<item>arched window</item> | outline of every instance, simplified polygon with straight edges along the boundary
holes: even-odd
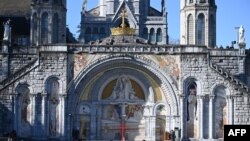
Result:
[[[89,27],[87,27],[85,33],[86,34],[91,34],[91,28]]]
[[[101,29],[100,27],[100,34],[106,34],[105,30],[106,29],[102,27]]]
[[[150,30],[149,41],[152,43],[156,42],[155,41],[155,32],[154,28],[151,28]]]
[[[194,44],[193,39],[194,41],[194,22],[193,17],[191,14],[188,16],[187,27],[188,27],[187,32],[187,44]]]
[[[144,39],[148,39],[148,30],[149,29],[145,28],[143,30],[143,37]]]
[[[157,30],[156,38],[156,42],[162,42],[162,31],[159,27]]]
[[[32,102],[30,96],[30,92],[29,85],[27,84],[19,84],[16,89],[17,94],[18,94],[16,106],[17,111],[18,112],[14,115],[17,116],[17,123],[19,128],[15,130],[17,130],[17,134],[22,137],[29,136],[30,134],[30,132],[23,132],[23,130],[28,131],[31,129],[31,125],[32,113]]]
[[[224,130],[224,125],[228,123],[227,114],[227,110],[226,93],[226,88],[223,86],[217,86],[219,87],[215,88],[214,93],[215,97],[213,101],[213,135],[214,139],[223,138]]]
[[[35,12],[33,15],[32,24],[33,28],[32,32],[33,30],[32,34],[33,38],[32,44],[36,45],[35,44],[37,43],[37,38],[38,40],[37,35],[37,33],[38,29],[37,31],[38,26],[37,22],[38,22],[37,14]]]
[[[209,139],[209,118],[207,117],[210,117],[209,108],[209,104],[210,98],[207,94],[203,99],[203,138],[205,139]]]
[[[167,125],[165,124],[169,122],[166,121],[167,112],[167,110],[165,106],[165,105],[159,105],[158,107],[157,105],[156,112],[156,123],[155,134],[156,140],[165,140],[170,139],[164,134],[166,134],[166,130],[165,132]]]
[[[197,25],[197,44],[200,45],[205,45],[205,18],[203,14],[201,14],[198,16]]]
[[[47,14],[46,12],[42,14],[41,27],[41,43],[43,44],[47,44],[48,42],[48,12]]]
[[[29,91],[28,85],[24,84],[23,84],[19,86],[18,85],[17,92],[21,97],[20,100],[21,104],[20,109],[21,107],[21,122],[24,124],[29,124],[30,122],[30,115],[31,111],[30,102],[31,104],[29,93],[30,95],[30,89]]]
[[[53,0],[53,4],[62,4],[62,0]]]
[[[53,20],[53,43],[58,43],[59,41],[59,17],[57,13],[55,15],[54,13]]]
[[[96,26],[93,30],[93,34],[98,34],[99,32],[98,33],[98,28]]]
[[[199,107],[196,105],[198,104],[197,95],[198,91],[197,80],[193,78],[188,78],[190,79],[186,80],[184,84],[185,88],[185,97],[187,97],[184,101],[183,107],[185,110],[186,117],[184,121],[185,125],[185,127],[184,129],[186,133],[188,138],[197,138],[198,136],[197,132],[198,132],[199,125],[198,124],[198,111]]]
[[[217,44],[215,42],[216,34],[215,36],[216,32],[215,34],[216,29],[214,28],[216,28],[215,24],[215,20],[213,15],[210,15],[209,26],[209,46],[213,47]]]
[[[206,0],[200,0],[200,3],[206,3]]]

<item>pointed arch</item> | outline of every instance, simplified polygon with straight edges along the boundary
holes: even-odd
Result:
[[[105,36],[106,32],[105,29],[106,28],[102,27],[100,29],[100,34],[104,34]]]
[[[86,34],[91,34],[91,32],[92,32],[90,27],[87,27],[85,33]]]
[[[16,88],[16,93],[18,94],[16,106],[17,113],[16,116],[16,120],[18,124],[17,127],[17,134],[22,137],[25,137],[30,136],[31,125],[32,117],[32,103],[30,95],[31,91],[28,84],[24,83],[22,84],[18,84],[18,86]]]
[[[143,30],[143,31],[142,35],[144,39],[148,39],[148,28],[145,27]]]
[[[85,42],[87,42],[91,41],[91,39],[92,29],[89,27],[88,26],[85,30]]]
[[[189,77],[185,79],[183,84],[184,88],[183,87],[185,99],[183,99],[183,109],[184,111],[182,119],[183,120],[183,124],[184,136],[188,138],[197,138],[199,134],[198,131],[199,124],[198,120],[201,120],[197,118],[199,117],[198,112],[200,107],[198,107],[198,101],[197,96],[200,95],[202,90],[201,91],[202,86],[200,81],[199,81],[194,77]]]
[[[217,44],[215,42],[216,40],[216,31],[215,33],[216,30],[215,19],[214,15],[210,15],[209,22],[209,46],[213,47]]]
[[[96,27],[94,27],[93,30],[92,34],[99,34],[98,28]]]
[[[47,44],[48,42],[48,30],[49,32],[48,28],[49,24],[48,18],[48,14],[49,13],[45,12],[42,14],[41,25],[41,43],[43,44]]]
[[[37,13],[35,13],[33,14],[32,23],[32,30],[33,28],[32,33],[32,44],[36,45],[35,44],[37,43],[38,37],[38,18]]]
[[[156,37],[156,41],[157,43],[162,42],[162,29],[160,28],[157,29]]]
[[[213,138],[215,139],[224,138],[224,125],[228,124],[228,109],[229,107],[227,102],[226,97],[228,91],[226,87],[223,85],[219,85],[215,87],[213,91],[214,98],[213,101],[213,110],[212,108],[213,114],[213,134]]]
[[[60,122],[59,111],[59,105],[60,101],[59,96],[59,87],[60,89],[58,78],[54,77],[50,77],[46,82],[46,88],[48,95],[47,107],[48,107],[48,126],[49,136],[52,137],[56,137],[58,136],[60,132],[59,127],[60,129],[59,120]]]
[[[204,13],[203,15],[202,13],[198,15],[197,23],[196,27],[197,25],[197,32],[196,30],[197,38],[196,43],[199,45],[205,45],[205,18]]]
[[[53,43],[58,43],[59,41],[59,16],[56,12],[53,16]]]
[[[153,28],[151,28],[150,31],[149,39],[150,43],[154,43],[155,41],[155,37],[156,37],[155,33],[155,29]]]
[[[193,15],[191,14],[189,14],[187,20],[187,28],[188,26],[187,33],[188,36],[187,37],[187,44],[194,44],[193,39],[194,41],[194,24]]]

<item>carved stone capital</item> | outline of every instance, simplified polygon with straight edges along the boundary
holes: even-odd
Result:
[[[227,95],[226,98],[229,99],[229,100],[234,98],[234,96],[232,95]]]
[[[197,95],[197,98],[202,100],[205,99],[205,95]]]
[[[209,99],[212,100],[215,98],[215,95],[209,95]]]
[[[185,99],[185,95],[183,94],[179,94],[180,99]]]

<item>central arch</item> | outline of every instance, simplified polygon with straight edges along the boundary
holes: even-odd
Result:
[[[140,122],[138,122],[138,130],[141,129],[140,126],[144,126],[146,130],[137,132],[137,135],[133,135],[133,139],[137,138],[144,139],[155,139],[155,132],[153,132],[155,125],[155,106],[158,106],[158,103],[164,103],[168,111],[171,106],[171,112],[167,112],[169,117],[174,117],[166,122],[172,122],[171,128],[168,124],[169,130],[177,126],[179,121],[178,117],[179,115],[177,93],[177,89],[173,82],[173,79],[163,71],[153,62],[149,59],[141,56],[119,55],[111,56],[106,56],[94,62],[81,71],[71,86],[70,93],[72,94],[69,100],[69,110],[72,116],[74,116],[69,122],[69,127],[79,129],[81,134],[82,128],[77,125],[89,122],[91,123],[84,130],[84,134],[88,134],[86,139],[111,139],[116,138],[118,139],[121,134],[112,135],[112,138],[105,138],[104,135],[100,135],[101,131],[109,131],[109,129],[105,127],[110,123],[110,120],[106,121],[102,120],[105,115],[101,114],[110,109],[117,109],[116,105],[123,104],[118,100],[116,98],[112,104],[109,98],[112,94],[106,94],[109,96],[103,96],[103,92],[108,86],[112,89],[118,84],[118,79],[123,75],[127,77],[127,81],[132,84],[132,91],[137,93],[139,88],[143,96],[135,95],[136,99],[125,99],[123,103],[127,104],[126,106],[126,110],[136,108],[141,110],[142,117],[140,117]],[[127,131],[124,138],[132,139],[130,138],[132,132]],[[90,112],[81,111],[83,106],[85,109]],[[126,120],[128,126],[131,126],[130,121]],[[118,125],[116,130],[119,130]],[[115,90],[110,90],[108,91],[110,92]]]

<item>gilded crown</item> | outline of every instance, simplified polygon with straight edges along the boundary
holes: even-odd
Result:
[[[111,32],[113,36],[124,35],[134,35],[135,33],[135,29],[129,27],[125,25],[125,17],[127,16],[126,11],[127,10],[123,10],[121,15],[122,19],[122,25],[121,23],[120,27],[113,28],[112,27]]]

